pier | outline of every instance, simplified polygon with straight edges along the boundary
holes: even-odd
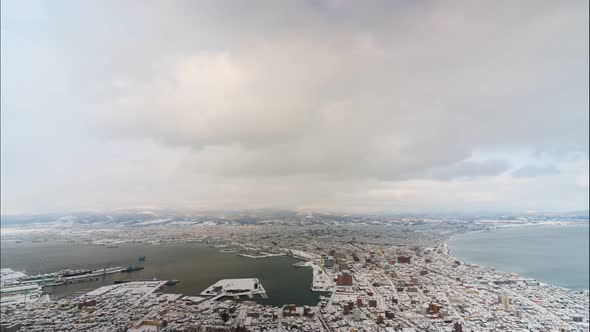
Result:
[[[257,255],[243,254],[239,254],[239,256],[256,259],[274,257],[283,256],[286,254],[280,253],[276,254],[268,253],[261,253],[261,255]]]

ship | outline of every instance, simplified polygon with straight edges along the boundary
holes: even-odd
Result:
[[[140,256],[138,259],[138,261],[145,261],[146,257],[147,256]]]
[[[92,273],[92,270],[82,269],[84,270],[64,270],[60,272],[58,272],[58,275],[64,278],[69,277],[78,276]]]
[[[120,272],[132,272],[144,269],[144,267],[140,266],[134,266],[130,265],[125,269]]]

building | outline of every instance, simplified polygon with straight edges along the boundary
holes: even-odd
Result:
[[[353,278],[351,274],[347,272],[341,272],[337,277],[337,285],[340,286],[352,286],[353,280]]]
[[[332,256],[325,256],[324,259],[324,267],[333,267],[334,265],[334,257]]]
[[[505,309],[509,309],[509,306],[510,300],[508,296],[504,295],[500,294],[502,295],[498,295],[498,304],[499,304],[503,305]]]
[[[78,309],[81,309],[85,307],[95,306],[97,303],[95,299],[90,299],[92,300],[83,301],[78,303]]]
[[[167,325],[166,321],[158,320],[141,320],[132,326],[132,328],[128,329],[128,331],[133,332],[140,332],[157,331],[164,327]]]
[[[397,262],[399,263],[403,263],[410,264],[411,262],[411,257],[409,256],[398,256],[397,258]]]
[[[0,331],[3,332],[15,332],[20,330],[21,326],[21,324],[19,323],[3,323],[1,324],[0,325]]]
[[[381,325],[384,324],[384,317],[382,315],[378,315],[377,320],[377,324]]]
[[[432,314],[438,314],[440,310],[440,306],[436,304],[432,303],[430,303],[428,307],[428,312]]]
[[[361,311],[358,309],[354,309],[353,312],[353,320],[358,321],[362,320],[361,319]]]
[[[292,316],[296,316],[297,314],[297,308],[295,304],[287,304],[289,305],[285,305],[282,310],[283,312],[283,316],[285,317]]]
[[[303,316],[307,317],[311,315],[313,311],[312,310],[309,306],[305,305],[303,308]]]
[[[350,307],[348,305],[344,305],[343,308],[343,314],[346,315],[350,314]]]

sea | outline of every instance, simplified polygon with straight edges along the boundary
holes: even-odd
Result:
[[[105,285],[110,285],[119,280],[180,280],[175,286],[168,286],[163,290],[167,293],[181,293],[185,295],[197,296],[202,291],[220,279],[241,278],[258,278],[267,292],[268,298],[254,297],[255,301],[261,304],[279,306],[286,304],[307,305],[314,305],[318,303],[321,295],[327,294],[311,291],[312,277],[312,269],[307,267],[294,267],[293,264],[301,261],[295,258],[283,256],[254,259],[240,256],[236,253],[222,253],[220,248],[214,248],[200,243],[175,243],[156,245],[134,243],[130,244],[121,244],[118,248],[58,241],[36,242],[27,241],[19,243],[12,241],[1,241],[1,267],[25,272],[32,275],[55,272],[65,269],[101,269],[118,266],[141,265],[145,269],[128,273],[118,273],[102,276],[97,280],[44,288],[53,299],[78,295]],[[145,262],[137,261],[140,256],[145,256]],[[251,300],[246,297],[240,300]]]
[[[524,277],[534,278],[541,282],[574,290],[589,290],[589,226],[586,222],[566,225],[538,225],[518,227],[498,228],[493,230],[464,233],[453,237],[447,242],[451,255],[456,257],[463,261],[475,264],[492,267],[499,271],[516,273]]]

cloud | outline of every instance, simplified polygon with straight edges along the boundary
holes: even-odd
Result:
[[[559,173],[559,171],[556,167],[552,166],[526,166],[516,170],[512,172],[512,176],[519,178],[523,178],[541,176],[550,175],[554,175]]]
[[[501,174],[510,168],[510,164],[504,161],[498,160],[490,160],[483,162],[463,161],[450,166],[431,170],[428,174],[428,177],[432,177],[433,179],[444,180],[448,180],[456,178],[471,179],[484,176],[496,176]]]
[[[43,15],[20,15],[24,8],[3,7],[3,36],[6,28],[12,38],[3,41],[3,66],[3,94],[11,102],[2,107],[11,129],[3,160],[4,175],[14,179],[25,178],[18,165],[28,161],[18,153],[23,150],[22,128],[34,129],[39,141],[26,143],[30,155],[35,155],[43,144],[51,143],[64,154],[55,164],[69,163],[83,170],[76,181],[90,187],[102,187],[101,206],[132,204],[202,206],[296,206],[379,208],[421,208],[463,204],[446,197],[445,189],[463,190],[462,199],[473,195],[480,202],[505,201],[494,181],[513,181],[505,187],[520,185],[520,176],[548,172],[541,157],[512,173],[515,179],[503,177],[509,169],[524,164],[513,156],[520,150],[543,156],[558,151],[588,160],[588,2],[521,2],[518,7],[507,3],[477,4],[468,1],[442,6],[435,3],[405,4],[393,1],[369,4],[344,1],[312,2],[233,2],[219,1],[155,3],[129,1],[122,4],[114,2],[41,5]],[[72,199],[72,206],[90,206],[97,197],[78,198],[83,186],[73,184],[64,195]],[[40,105],[27,106],[29,97],[46,87],[60,88],[61,95],[52,94]],[[54,178],[58,172],[35,162],[28,173],[41,179]],[[124,180],[126,187],[117,189],[122,195],[109,195],[108,175]],[[25,200],[33,191],[12,185],[3,190]],[[50,65],[33,57],[35,48],[52,50]],[[54,134],[30,122],[31,117],[56,126]],[[127,158],[136,158],[138,148],[146,166],[134,168]],[[19,28],[17,18],[25,16],[27,26]],[[396,202],[376,199],[390,194]],[[573,197],[587,197],[570,188]],[[91,173],[102,174],[100,184]],[[27,82],[33,82],[34,91],[28,90]],[[24,53],[28,63],[18,63]],[[497,150],[505,153],[491,156]]]
[[[583,175],[578,178],[578,182],[579,186],[586,189],[590,188],[590,177],[587,175]]]
[[[562,63],[585,63],[585,49],[572,41],[585,34],[578,29],[585,22],[574,8],[563,8],[550,15],[551,6],[528,8],[525,18],[515,15],[512,8],[494,8],[495,19],[481,20],[482,9],[469,6],[458,8],[429,8],[424,12],[409,11],[409,16],[402,16],[396,12],[370,13],[372,23],[364,21],[362,26],[337,21],[353,6],[347,3],[328,10],[327,22],[319,18],[315,7],[299,6],[294,13],[278,12],[282,20],[306,22],[306,26],[279,27],[275,30],[254,23],[245,31],[228,31],[241,37],[243,42],[224,44],[222,51],[185,50],[168,53],[153,76],[119,92],[105,99],[98,118],[103,130],[114,137],[151,138],[169,146],[189,146],[194,149],[199,171],[228,175],[287,175],[310,174],[399,179],[408,174],[428,174],[430,169],[450,167],[467,159],[475,149],[521,145],[536,149],[549,149],[554,146],[579,151],[586,147],[577,137],[587,131],[585,105],[572,105],[566,100],[573,84],[587,85],[584,75]],[[559,39],[561,52],[557,53],[547,47],[548,39],[567,34],[572,36]],[[235,13],[221,4],[222,19],[227,22]],[[267,7],[260,13],[247,9],[247,16],[267,18]],[[554,111],[557,104],[565,105],[566,117]],[[172,25],[167,28],[172,36],[181,33]],[[267,23],[274,28],[281,21],[272,19]],[[552,135],[567,130],[572,136]],[[463,167],[468,178],[470,167]],[[184,28],[187,22],[177,25]]]

